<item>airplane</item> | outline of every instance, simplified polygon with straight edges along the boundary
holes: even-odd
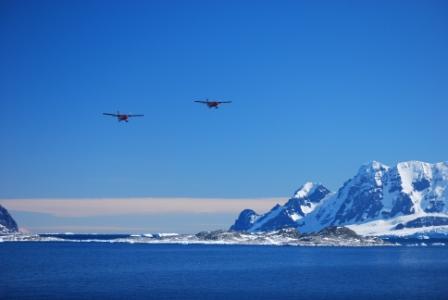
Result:
[[[195,101],[193,102],[205,104],[210,108],[214,108],[217,109],[221,104],[232,103],[232,101],[209,101],[209,99],[206,99],[206,101]]]
[[[110,113],[103,113],[103,115],[106,115],[116,117],[119,122],[123,121],[128,122],[129,118],[132,117],[142,117],[145,115],[141,114],[122,114],[118,112],[116,114]]]

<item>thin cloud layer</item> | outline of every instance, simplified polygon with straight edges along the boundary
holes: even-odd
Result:
[[[83,217],[102,216],[121,215],[144,214],[201,213],[237,213],[246,208],[251,208],[258,212],[264,212],[277,203],[282,203],[286,199],[278,198],[238,199],[223,199],[216,198],[210,199],[198,198],[117,198],[115,199],[12,199],[0,200],[0,203],[9,210],[24,212],[43,213],[59,217]]]

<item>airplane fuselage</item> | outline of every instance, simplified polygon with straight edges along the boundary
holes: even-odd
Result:
[[[129,116],[124,114],[120,114],[116,116],[118,117],[117,118],[119,122],[123,121],[128,122]]]
[[[209,101],[208,103],[207,101],[207,106],[210,108],[218,108],[220,103],[216,101]]]
[[[118,112],[116,114],[112,113],[103,113],[103,115],[111,116],[117,118],[117,119],[120,123],[121,121],[128,122],[128,121],[130,117],[142,117],[145,115],[141,114],[122,114]]]
[[[207,100],[204,101],[202,100],[193,101],[195,102],[207,105],[208,108],[213,108],[217,109],[221,104],[226,103],[231,103],[231,101],[211,101],[207,99]]]

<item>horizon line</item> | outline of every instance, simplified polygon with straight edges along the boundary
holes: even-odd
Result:
[[[125,198],[34,198],[0,199],[0,204],[11,211],[48,214],[59,217],[83,217],[143,214],[166,214],[185,213],[189,214],[196,213],[238,213],[245,209],[252,209],[259,212],[263,212],[270,209],[276,204],[286,202],[289,197],[249,198],[205,198],[183,197],[143,197]]]

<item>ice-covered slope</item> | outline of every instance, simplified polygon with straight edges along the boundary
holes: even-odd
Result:
[[[16,222],[15,221],[4,207],[0,205],[0,233],[9,233],[18,232],[18,227]]]
[[[401,162],[394,167],[390,167],[375,161],[360,167],[356,175],[349,180],[335,193],[331,193],[321,185],[307,183],[298,190],[294,197],[283,206],[278,205],[265,215],[257,216],[256,220],[244,230],[251,231],[259,231],[274,230],[287,227],[296,227],[302,232],[316,232],[330,226],[347,226],[360,234],[371,235],[403,235],[434,231],[439,233],[443,231],[448,233],[448,162],[433,164],[416,161]]]
[[[253,210],[245,210],[243,211],[230,229],[236,231],[269,231],[289,227],[297,227],[301,219],[314,210],[317,206],[330,192],[329,190],[322,185],[310,182],[307,182],[295,192],[293,197],[283,206],[277,205],[264,215],[257,215]]]
[[[431,164],[415,161],[398,163],[395,167],[390,168],[380,163],[375,162],[362,166],[354,177],[345,183],[334,196],[329,199],[299,224],[299,229],[304,232],[316,231],[328,226],[351,225],[363,224],[373,221],[381,221],[392,224],[396,223],[399,217],[407,216],[406,222],[397,224],[399,230],[409,226],[416,228],[436,226],[442,226],[444,217],[448,219],[448,163]],[[385,228],[373,226],[383,233]],[[361,227],[351,226],[351,228],[359,231]],[[370,230],[373,235],[375,230]],[[431,216],[436,218],[426,218]]]

